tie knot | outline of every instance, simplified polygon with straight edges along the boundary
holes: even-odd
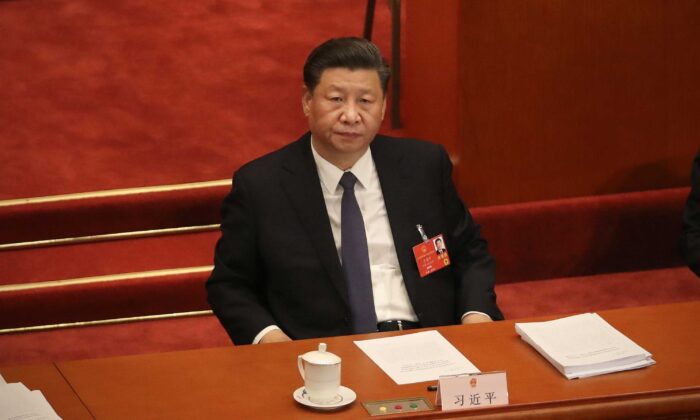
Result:
[[[348,171],[342,175],[342,176],[339,182],[339,183],[343,188],[345,190],[349,190],[347,189],[353,190],[357,179],[352,172]]]

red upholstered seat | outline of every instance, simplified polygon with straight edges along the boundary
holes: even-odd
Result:
[[[473,217],[483,226],[483,232],[497,261],[497,280],[499,284],[524,281],[671,267],[682,265],[678,244],[681,232],[683,207],[689,191],[688,187],[543,201],[478,208],[473,211]]]

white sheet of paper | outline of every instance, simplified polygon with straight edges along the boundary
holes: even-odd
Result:
[[[21,383],[0,384],[0,420],[12,419],[33,420],[61,420],[39,390],[31,391]]]
[[[474,365],[436,330],[422,332],[394,337],[355,341],[356,345],[399,385],[428,381],[436,381],[440,375],[452,375],[464,373],[476,373],[480,372]]]
[[[7,383],[6,381],[1,374],[0,375],[0,385],[8,384]]]

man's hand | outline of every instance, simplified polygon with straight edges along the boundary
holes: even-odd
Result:
[[[484,315],[475,313],[473,313],[465,316],[462,320],[462,324],[464,325],[468,324],[481,323],[488,322],[492,322],[492,320],[488,317]]]
[[[260,340],[258,344],[272,343],[281,342],[292,341],[282,330],[278,329],[274,329],[265,334]]]

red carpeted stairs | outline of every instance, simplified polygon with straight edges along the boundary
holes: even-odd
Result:
[[[143,2],[132,0],[50,2],[22,1],[0,2],[0,21],[4,42],[0,44],[0,78],[3,82],[3,99],[0,103],[0,313],[0,364],[171,350],[231,344],[220,325],[209,313],[204,290],[218,233],[220,202],[229,190],[231,173],[244,162],[280,147],[301,135],[307,127],[300,106],[303,61],[313,46],[331,37],[363,35],[366,1],[327,0],[251,1],[241,0]],[[373,39],[389,57],[391,12],[387,2],[379,2],[375,9]],[[383,131],[391,132],[387,120]]]
[[[218,236],[218,209],[223,197],[230,188],[230,180],[214,183],[119,191],[106,191],[94,194],[1,203],[0,220],[10,229],[13,221],[22,220],[9,236],[13,241],[0,244],[0,343],[4,350],[0,355],[0,362],[24,362],[184,349],[230,344],[227,336],[210,313],[206,300],[204,283],[211,269],[213,249]],[[50,232],[51,236],[41,237],[42,232]]]
[[[208,310],[203,285],[210,271],[214,243],[218,237],[217,224],[208,219],[213,211],[187,211],[190,195],[183,190],[176,191],[181,200],[169,201],[167,187],[148,192],[133,192],[129,202],[145,214],[158,210],[161,221],[174,220],[183,209],[197,225],[174,228],[167,224],[151,231],[133,231],[124,238],[107,236],[104,229],[54,244],[50,242],[6,244],[0,254],[0,266],[6,275],[0,284],[0,327],[1,363],[9,363],[172,350],[230,344],[227,336]],[[559,314],[700,299],[700,281],[681,262],[676,249],[682,208],[688,189],[684,188],[496,206],[472,209],[475,219],[481,224],[498,264],[497,291],[504,314],[510,318],[549,314]],[[217,207],[229,186],[217,185],[196,186],[193,194]],[[89,205],[91,197],[82,197],[96,219],[112,211],[110,200],[100,196],[100,205]],[[172,204],[161,208],[151,193]],[[96,226],[110,226],[107,218]],[[120,224],[130,215],[124,210]],[[17,211],[6,204],[5,210],[12,213]]]

